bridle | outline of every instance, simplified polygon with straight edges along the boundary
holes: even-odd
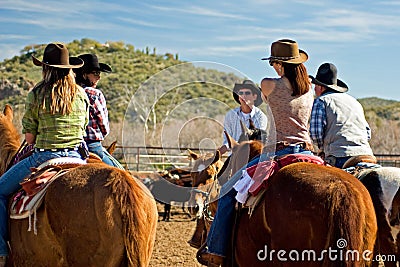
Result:
[[[203,210],[202,215],[203,213],[203,217],[206,224],[206,226],[210,226],[214,218],[210,209],[210,199],[212,190],[216,190],[219,195],[218,188],[218,178],[217,180],[218,174],[218,168],[214,165],[209,166],[213,168],[213,175],[207,180],[212,179],[213,181],[213,185],[208,188],[207,191],[201,190],[197,188],[193,189],[192,188],[192,192],[199,193],[206,197],[205,198]]]

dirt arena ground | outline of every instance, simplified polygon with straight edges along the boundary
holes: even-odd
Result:
[[[156,240],[155,245],[150,263],[150,267],[158,267],[185,266],[192,267],[202,266],[195,258],[197,250],[192,247],[186,242],[191,238],[195,228],[195,221],[191,221],[185,213],[183,213],[181,207],[172,206],[171,211],[171,218],[169,222],[159,221],[157,228]],[[158,204],[157,205],[159,212],[159,220],[162,219],[163,206]]]

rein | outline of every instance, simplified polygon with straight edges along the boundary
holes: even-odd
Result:
[[[216,182],[218,181],[217,178],[218,173],[216,167],[212,166],[214,167],[214,174],[211,179],[213,179],[213,183],[216,183],[207,190],[207,191],[208,192],[197,189],[193,189],[195,190],[200,193],[201,193],[206,196],[205,203],[203,209],[203,214],[204,220],[207,225],[209,227],[214,219],[214,217],[211,212],[209,207],[210,205],[210,200],[211,192],[215,187],[217,191],[217,186],[218,186]]]
[[[11,159],[11,160],[8,164],[5,170],[5,172],[9,170],[14,164],[14,162],[18,154],[22,151],[26,144],[27,144],[25,138],[17,151]]]

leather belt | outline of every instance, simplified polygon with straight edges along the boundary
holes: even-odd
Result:
[[[288,147],[295,147],[299,146],[303,149],[307,150],[312,151],[314,150],[313,146],[311,143],[303,142],[294,143],[290,143],[286,141],[279,141],[281,142],[277,142],[276,145],[275,151],[279,151],[284,149]]]
[[[56,148],[48,149],[38,148],[34,148],[34,151],[37,152],[65,152],[74,151],[78,151],[78,147],[73,147],[75,148]]]

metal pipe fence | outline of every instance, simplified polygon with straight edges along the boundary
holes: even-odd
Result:
[[[129,171],[161,171],[173,167],[178,167],[183,168],[192,166],[193,161],[189,155],[188,150],[189,149],[199,154],[198,148],[179,147],[152,147],[134,146],[130,147],[126,146],[117,146],[117,147],[113,154]],[[386,166],[400,167],[400,155],[376,154],[379,165]],[[202,149],[201,153],[216,151],[213,149]]]

